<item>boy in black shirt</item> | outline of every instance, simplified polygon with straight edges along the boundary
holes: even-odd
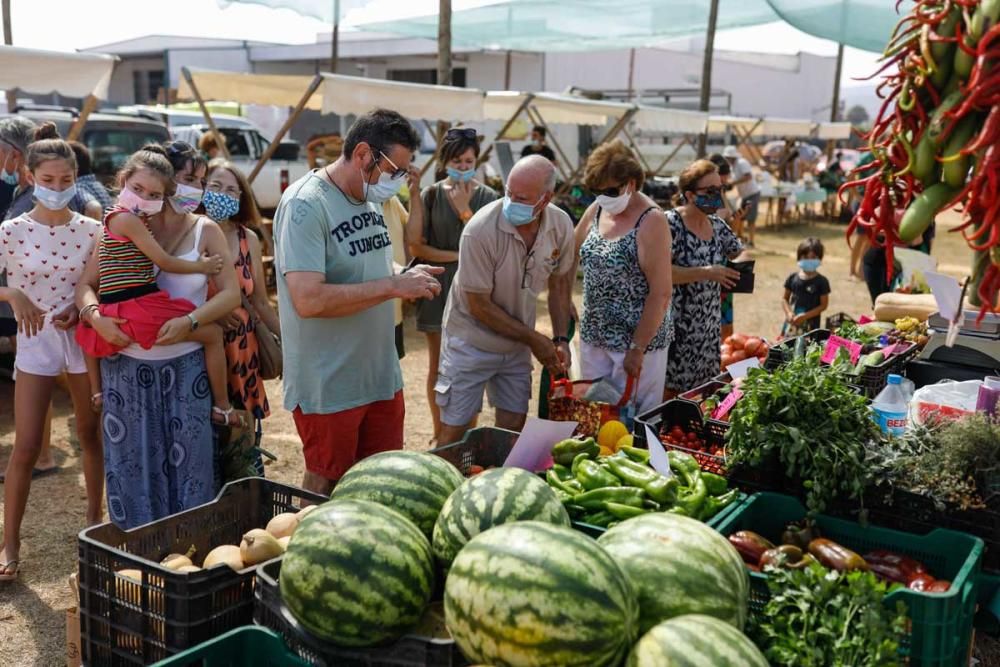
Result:
[[[810,237],[798,245],[797,254],[799,270],[789,276],[785,282],[783,305],[785,321],[782,331],[784,337],[798,335],[820,327],[820,314],[827,309],[830,291],[829,280],[817,272],[825,252],[820,239]]]

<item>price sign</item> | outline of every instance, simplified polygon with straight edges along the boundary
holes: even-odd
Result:
[[[840,348],[847,348],[850,354],[850,359],[852,363],[857,363],[861,353],[862,348],[861,344],[832,334],[827,341],[821,360],[823,362],[827,364],[832,364]]]
[[[738,389],[733,389],[718,407],[713,412],[711,416],[714,419],[719,420],[729,413],[735,404],[743,395],[742,391]]]

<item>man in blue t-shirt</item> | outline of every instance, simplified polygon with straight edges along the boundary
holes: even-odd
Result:
[[[306,470],[303,487],[325,495],[355,461],[383,450],[403,448],[403,416],[402,377],[395,345],[393,298],[431,298],[441,290],[435,274],[444,270],[419,264],[403,274],[394,274],[391,242],[381,206],[401,188],[420,138],[407,120],[394,111],[378,109],[358,118],[345,137],[342,156],[334,163],[305,175],[285,191],[276,212],[274,229],[276,270],[283,342],[284,406],[292,412],[303,446]]]

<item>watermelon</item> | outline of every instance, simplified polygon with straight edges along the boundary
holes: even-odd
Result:
[[[749,578],[741,557],[727,539],[700,521],[669,513],[652,513],[624,521],[605,533],[597,540],[621,567],[630,580],[638,596],[641,632],[645,633],[661,622],[684,614],[703,614],[719,618],[742,632],[748,614]]]
[[[278,584],[284,604],[305,629],[320,639],[344,646],[368,646],[401,636],[418,622],[430,598],[434,582],[433,559],[428,539],[411,521],[395,510],[367,500],[332,500],[307,515],[292,537],[282,563]]]
[[[417,525],[430,540],[436,519],[449,495],[465,481],[463,475],[449,462],[432,454],[407,451],[389,451],[373,455],[357,463],[342,477],[333,491],[330,499],[360,499],[373,501],[397,510]]]
[[[698,614],[690,614],[676,617],[658,624],[646,633],[632,649],[626,667],[768,667],[768,662],[751,640],[731,625],[716,618]]]
[[[497,666],[586,666],[621,665],[638,633],[638,614],[635,596],[624,573],[594,540],[569,528],[536,521],[521,521],[492,528],[471,539],[453,561],[445,586],[445,624],[465,656],[473,663]]]
[[[495,526],[515,521],[536,520],[570,527],[570,518],[554,490],[536,475],[519,468],[497,468],[482,473],[465,481],[446,501],[434,527],[432,539],[433,553],[447,567],[469,539]]]

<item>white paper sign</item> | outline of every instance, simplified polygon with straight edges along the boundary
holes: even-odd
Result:
[[[672,477],[673,474],[670,468],[666,452],[661,442],[658,437],[648,425],[644,425],[648,451],[650,454],[650,465],[658,472],[668,477]]]
[[[756,357],[750,357],[742,361],[737,362],[725,368],[733,380],[739,379],[745,377],[751,368],[760,368],[760,360]]]
[[[961,301],[962,288],[958,280],[950,276],[928,270],[924,275],[934,297],[939,310],[940,315],[950,322],[956,318],[962,306]]]
[[[551,449],[557,442],[571,437],[578,423],[574,421],[557,421],[545,420],[533,417],[529,417],[521,433],[504,463],[502,467],[518,467],[533,472],[551,467]]]

